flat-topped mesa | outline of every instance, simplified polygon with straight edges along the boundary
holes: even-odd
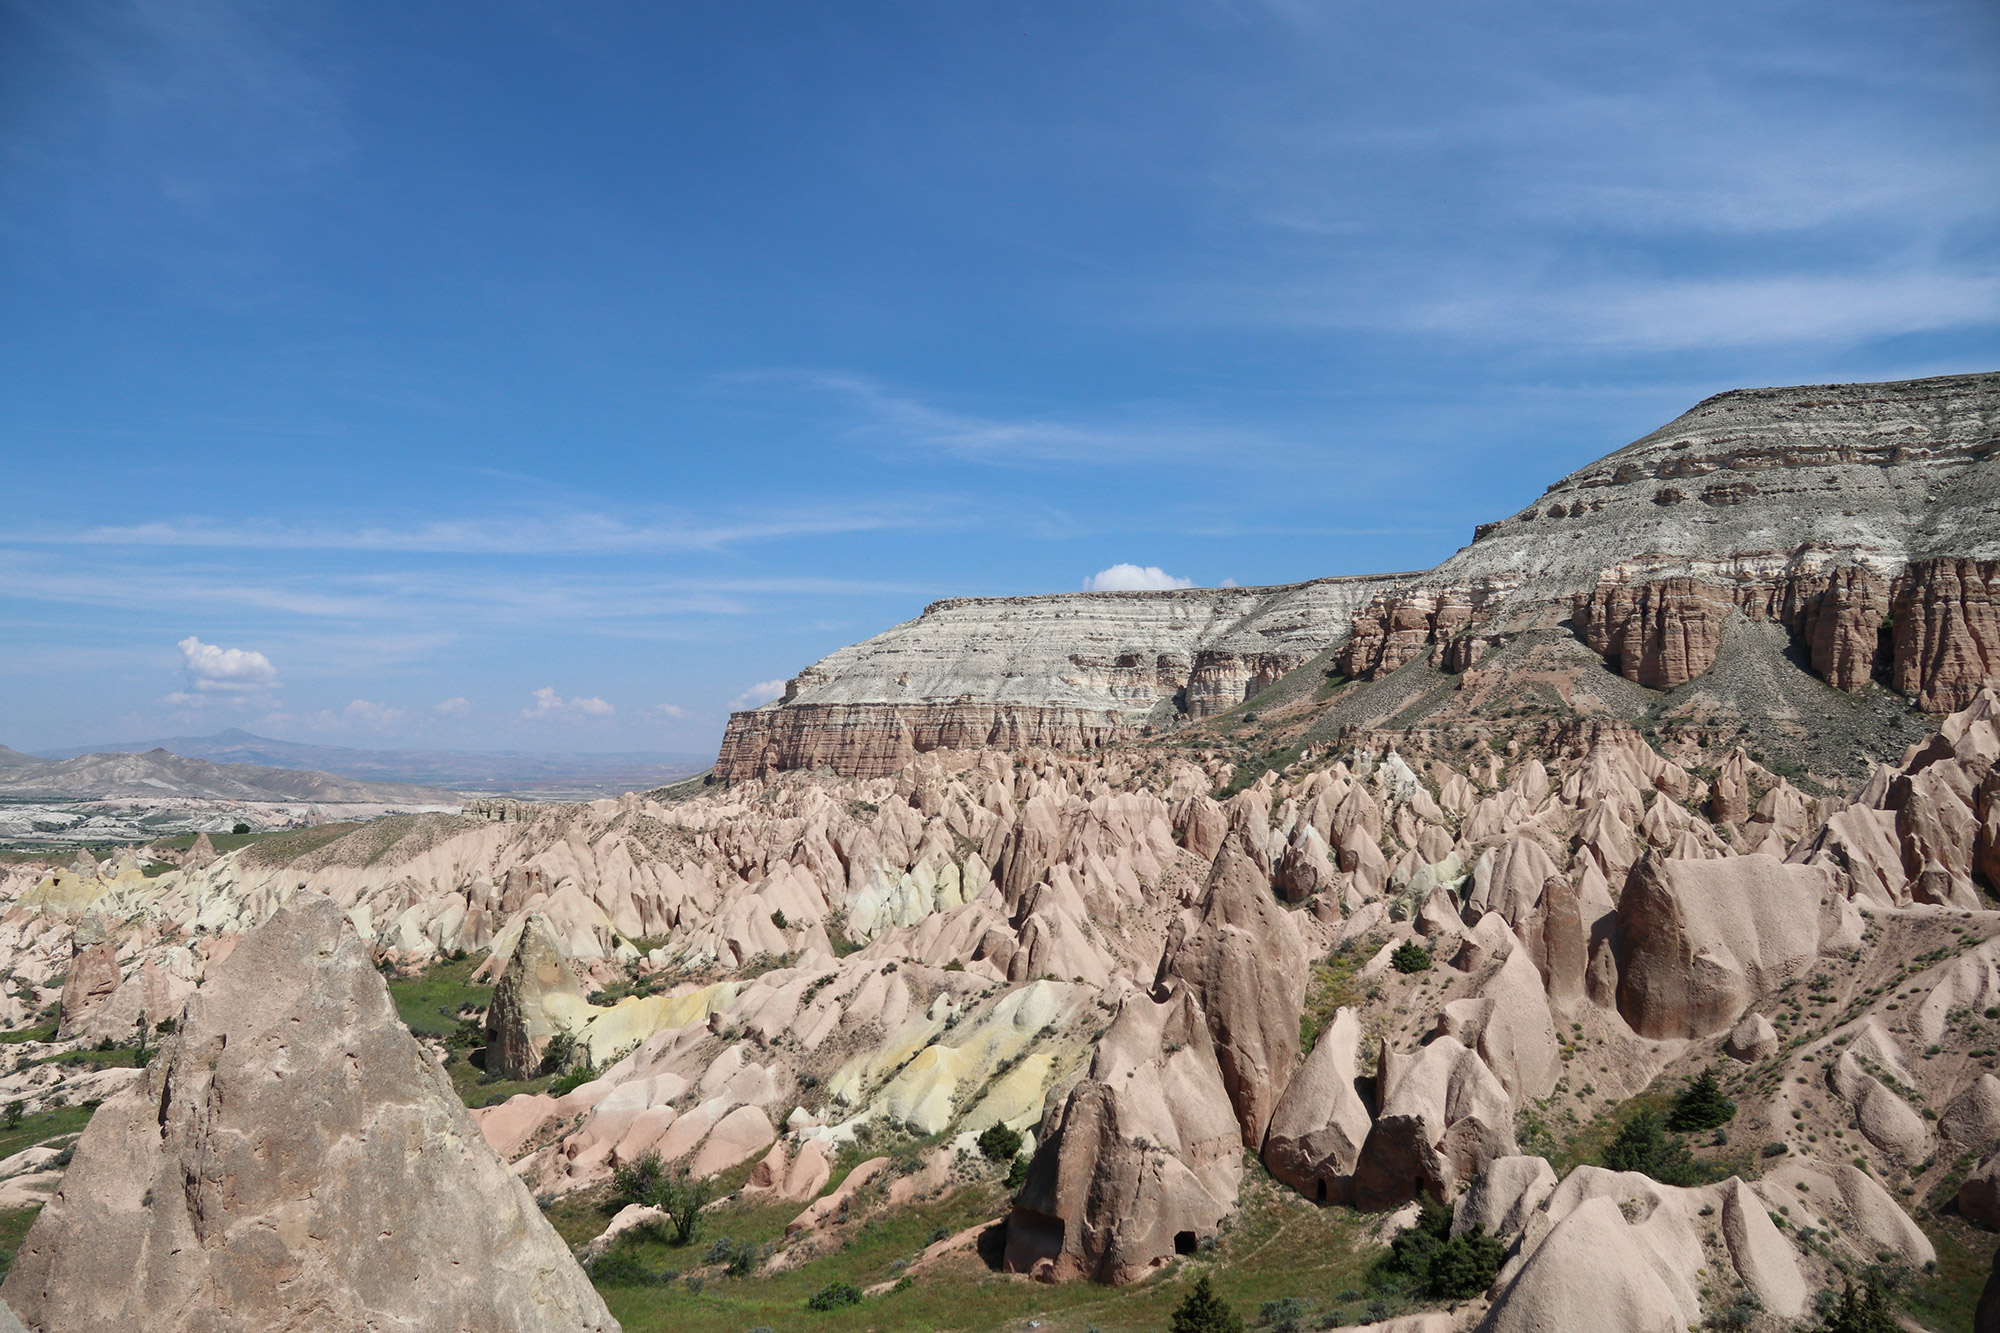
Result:
[[[1931,712],[1963,706],[2000,668],[2000,563],[2000,373],[1875,384],[1740,390],[1713,396],[1652,434],[1560,479],[1539,500],[1508,519],[1480,526],[1474,542],[1428,574],[1388,591],[1359,613],[1340,666],[1348,675],[1371,678],[1423,655],[1445,670],[1463,669],[1498,637],[1571,618],[1577,633],[1627,677],[1653,688],[1674,688],[1713,665],[1721,621],[1732,610],[1781,624],[1798,638],[1816,674],[1851,691],[1892,665],[1894,685]]]
[[[1224,711],[1345,638],[1355,611],[1414,574],[1330,578],[1274,587],[1057,594],[1037,597],[950,599],[933,603],[917,618],[829,656],[792,678],[780,702],[732,716],[717,763],[717,777],[732,781],[780,770],[828,767],[845,776],[870,777],[893,773],[916,753],[942,748],[1093,748],[1129,740],[1151,725]]]

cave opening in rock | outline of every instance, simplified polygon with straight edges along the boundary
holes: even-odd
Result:
[[[1197,1240],[1195,1232],[1187,1229],[1176,1233],[1174,1243],[1175,1252],[1179,1255],[1191,1255],[1195,1253],[1197,1248]]]

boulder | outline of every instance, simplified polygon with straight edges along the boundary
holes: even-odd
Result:
[[[302,893],[241,941],[189,1005],[181,1025],[139,1079],[100,1108],[77,1144],[73,1165],[23,1243],[0,1294],[34,1327],[77,1331],[147,1329],[152,1333],[237,1333],[283,1328],[348,1333],[390,1328],[611,1331],[619,1327],[522,1184],[482,1137],[442,1070],[401,1024],[385,984],[344,913],[328,897]]]
[[[1355,1010],[1341,1006],[1319,1038],[1310,1056],[1289,1084],[1272,1117],[1261,1158],[1274,1177],[1318,1202],[1346,1202],[1351,1198],[1353,1173],[1372,1124],[1369,1108],[1358,1090],[1361,1025]]]
[[[1731,1057],[1747,1063],[1765,1059],[1776,1053],[1781,1043],[1775,1028],[1768,1018],[1759,1012],[1745,1015],[1731,1030],[1724,1049]]]
[[[1617,1007],[1628,1024],[1641,1036],[1656,1039],[1699,1037],[1728,1031],[1753,1000],[1803,972],[1816,958],[1821,938],[1823,908],[1844,897],[1834,871],[1822,866],[1792,866],[1762,854],[1714,860],[1669,860],[1650,854],[1631,870],[1618,904],[1613,944],[1618,968]]]
[[[1990,1230],[2000,1230],[2000,1146],[1996,1146],[1970,1172],[1958,1191],[1957,1202],[1960,1214],[1968,1220]]]
[[[1948,1104],[1939,1121],[1939,1132],[1957,1153],[1980,1151],[2000,1142],[2000,1079],[1989,1073],[1983,1074]]]
[[[1218,856],[1211,873],[1201,922],[1162,962],[1161,981],[1176,977],[1186,983],[1207,1021],[1224,1081],[1238,1118],[1243,1145],[1254,1150],[1262,1147],[1271,1116],[1298,1063],[1298,1016],[1303,1007],[1309,960],[1304,943],[1289,915],[1274,899],[1265,877],[1234,836]]]

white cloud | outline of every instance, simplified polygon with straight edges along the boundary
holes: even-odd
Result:
[[[169,696],[169,703],[190,704],[205,696],[241,697],[265,693],[278,686],[277,669],[263,653],[254,651],[205,644],[197,636],[190,636],[177,644],[182,654],[190,691]]]
[[[687,710],[679,706],[668,703],[661,703],[648,710],[648,715],[658,719],[680,719],[687,717]]]
[[[472,708],[470,701],[465,698],[454,696],[434,705],[431,711],[435,714],[446,717],[456,717],[466,715]]]
[[[1169,575],[1157,566],[1142,567],[1128,563],[1118,563],[1086,578],[1083,583],[1084,591],[1114,591],[1165,590],[1193,587],[1193,579]]]
[[[522,711],[521,716],[529,720],[577,720],[612,716],[615,711],[612,705],[598,697],[574,697],[566,701],[552,687],[542,687],[533,692],[533,705]]]
[[[754,684],[730,702],[733,710],[742,710],[754,708],[778,698],[784,694],[787,682],[783,680],[773,680]]]
[[[405,716],[404,710],[389,705],[376,703],[362,699],[355,699],[349,703],[343,711],[342,716],[347,723],[376,729],[385,729],[402,721]]]

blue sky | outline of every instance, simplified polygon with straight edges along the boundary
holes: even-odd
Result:
[[[23,748],[237,726],[321,743],[570,750],[712,748],[729,710],[818,657],[949,596],[1067,591],[1121,564],[1208,586],[1431,566],[1560,475],[1729,387],[2000,369],[2000,13],[1989,3],[1583,5],[534,3],[454,5],[11,0],[0,17],[0,742]]]

